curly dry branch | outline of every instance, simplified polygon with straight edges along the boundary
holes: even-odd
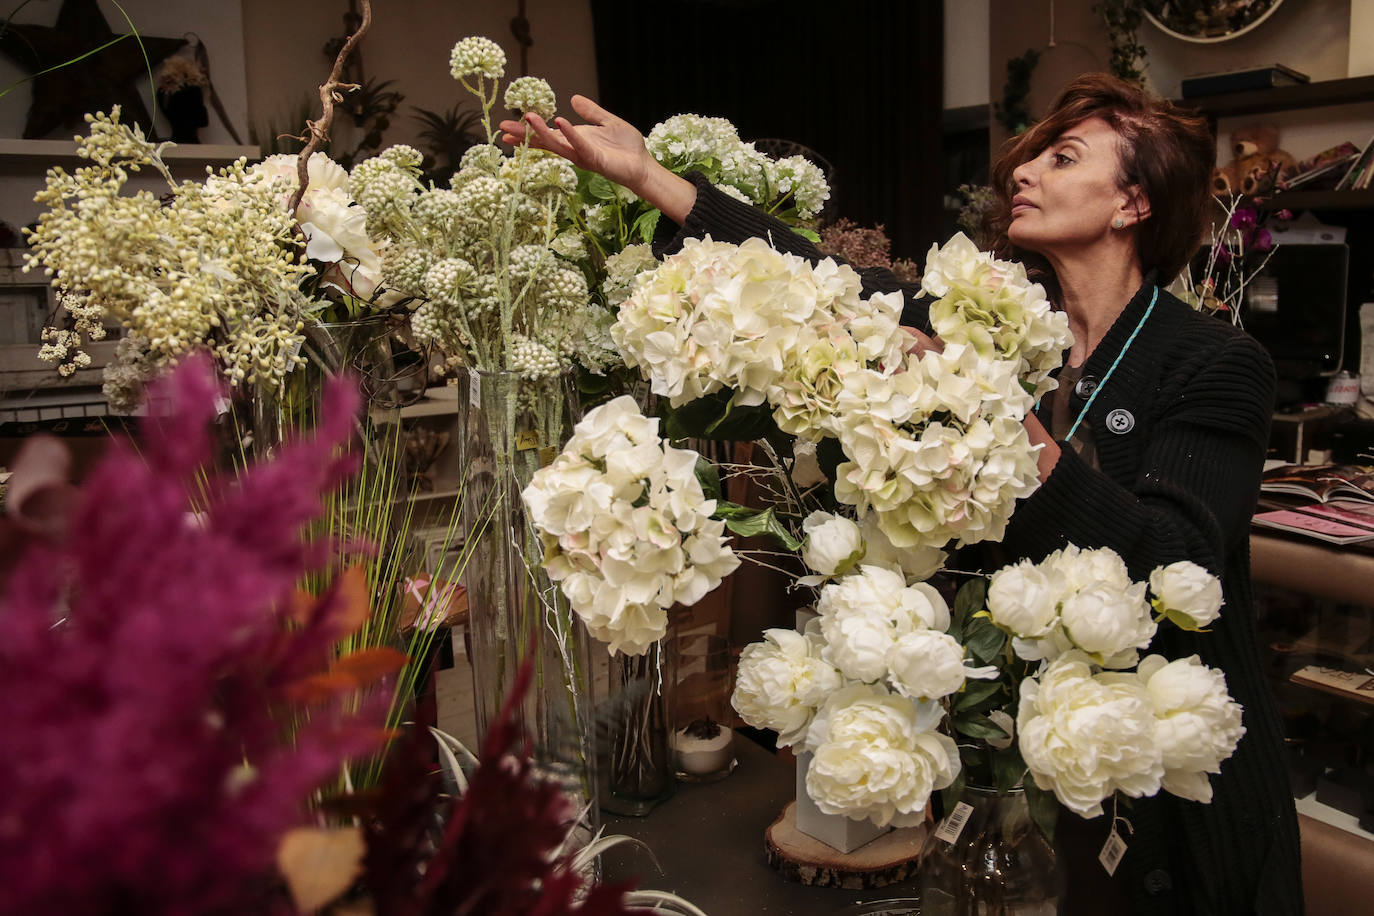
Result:
[[[370,0],[361,0],[362,8],[361,19],[357,29],[349,36],[337,54],[333,67],[327,79],[320,87],[319,92],[322,105],[322,115],[318,121],[306,120],[309,140],[298,155],[298,187],[289,203],[288,212],[295,213],[307,189],[308,183],[308,163],[314,152],[318,151],[329,138],[329,130],[332,125],[335,103],[343,100],[341,90],[353,91],[360,87],[356,84],[340,82],[346,61],[370,26],[371,20],[371,9]]]

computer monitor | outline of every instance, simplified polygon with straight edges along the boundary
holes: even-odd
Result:
[[[1334,375],[1341,370],[1345,340],[1349,247],[1342,242],[1317,244],[1283,243],[1275,248],[1261,275],[1253,280],[1248,288],[1242,316],[1244,328],[1265,346],[1273,360],[1280,380],[1299,381]]]

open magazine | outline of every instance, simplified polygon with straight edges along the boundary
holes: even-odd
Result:
[[[1374,502],[1374,469],[1366,466],[1325,464],[1327,465],[1284,465],[1265,472],[1261,481],[1261,492],[1273,494],[1286,494],[1307,498],[1322,503],[1333,501],[1361,501]]]
[[[1374,540],[1374,502],[1360,504],[1333,502],[1270,510],[1258,513],[1252,518],[1253,525],[1295,533],[1340,545],[1361,543]]]

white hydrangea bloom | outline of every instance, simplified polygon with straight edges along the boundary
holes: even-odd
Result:
[[[706,498],[695,475],[696,453],[667,445],[657,434],[657,420],[644,417],[632,397],[623,396],[591,410],[577,426],[566,448],[551,464],[537,471],[522,495],[532,521],[545,540],[544,567],[594,636],[610,644],[610,650],[640,655],[667,632],[667,609],[675,604],[694,605],[740,563],[727,543],[723,523],[710,518],[716,502]]]
[[[506,55],[499,45],[487,38],[478,36],[472,36],[462,39],[453,47],[450,57],[450,71],[454,79],[461,80],[472,75],[494,80],[504,77],[506,62]]]
[[[651,246],[647,244],[636,244],[628,246],[621,251],[608,257],[605,262],[606,278],[602,287],[608,307],[615,308],[622,304],[630,294],[637,277],[658,267],[659,261],[653,255]]]

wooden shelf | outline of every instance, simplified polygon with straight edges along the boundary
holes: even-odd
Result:
[[[1343,79],[1319,81],[1312,83],[1175,100],[1176,105],[1193,109],[1215,118],[1358,103],[1374,101],[1374,76],[1362,76]]]
[[[1278,194],[1265,203],[1265,208],[1270,210],[1284,208],[1292,210],[1345,210],[1374,209],[1374,188],[1354,190],[1291,191]]]
[[[77,143],[73,140],[35,140],[0,138],[0,163],[28,164],[33,163],[45,166],[64,160],[81,161],[77,154]],[[262,157],[258,146],[247,146],[212,144],[179,144],[167,146],[163,152],[163,158],[170,166],[180,162],[211,163],[229,163],[243,156],[251,160]]]

